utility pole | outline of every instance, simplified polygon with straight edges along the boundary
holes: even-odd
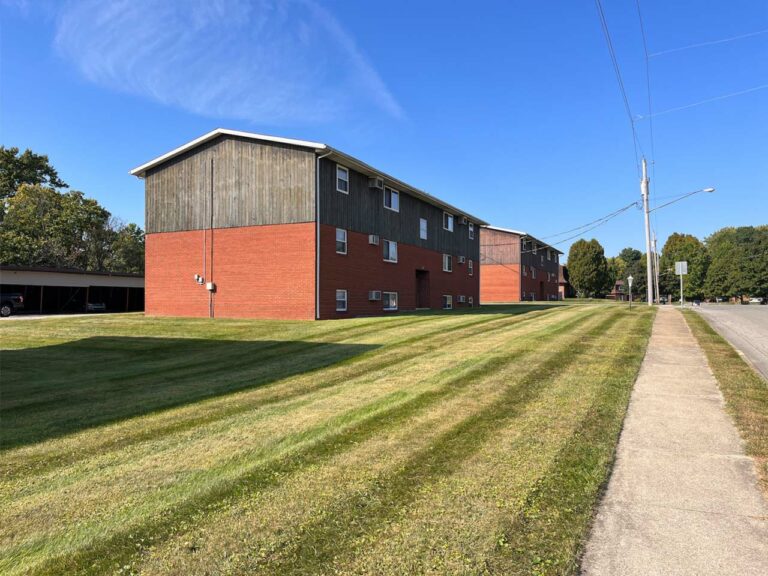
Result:
[[[647,163],[644,157],[642,159],[642,169],[641,192],[643,203],[645,226],[646,254],[647,268],[647,302],[648,306],[653,306],[653,290],[654,280],[652,268],[652,259],[650,232],[649,203],[649,180],[647,174]]]
[[[660,259],[657,250],[657,238],[654,230],[653,237],[653,257],[654,270],[655,282],[655,301],[658,305],[660,302],[660,286],[659,277],[660,273],[659,271]]]

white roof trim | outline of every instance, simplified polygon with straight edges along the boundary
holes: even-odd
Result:
[[[515,234],[521,236],[529,236],[526,232],[510,229],[499,227],[488,225],[490,226],[484,226],[487,228],[493,230],[498,231]]]
[[[221,135],[225,135],[279,143],[308,148],[316,150],[324,150],[328,148],[325,144],[316,142],[272,136],[254,133],[218,128],[206,134],[152,160],[130,171],[131,175],[142,177],[145,172],[153,167],[200,145]]]

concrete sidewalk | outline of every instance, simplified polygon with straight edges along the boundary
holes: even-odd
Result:
[[[679,311],[671,307],[660,307],[653,328],[651,339],[632,396],[618,447],[617,458],[607,491],[599,508],[582,564],[582,573],[589,576],[768,575],[768,505],[759,491],[753,462],[744,453],[739,435],[724,408],[724,402],[704,355]]]

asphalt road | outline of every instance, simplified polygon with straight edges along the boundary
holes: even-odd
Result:
[[[712,327],[735,347],[764,377],[768,380],[768,305],[759,305],[704,304],[694,309],[703,315]]]

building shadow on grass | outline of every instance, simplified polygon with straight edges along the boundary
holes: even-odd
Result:
[[[0,367],[2,371],[2,401],[0,405],[0,449],[9,449],[58,437],[89,428],[238,391],[260,387],[284,378],[314,371],[353,357],[376,347],[367,345],[289,341],[239,341],[137,337],[93,337],[56,345],[0,352]]]

